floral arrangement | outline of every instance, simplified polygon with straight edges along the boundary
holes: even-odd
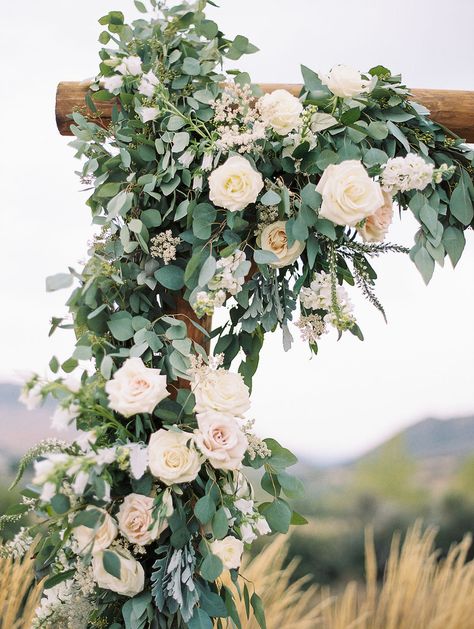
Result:
[[[302,492],[301,482],[286,471],[297,459],[274,439],[259,439],[249,418],[251,385],[265,333],[282,327],[285,350],[291,346],[293,324],[315,353],[320,339],[330,328],[362,337],[350,301],[348,287],[355,285],[384,313],[374,291],[375,274],[369,259],[386,252],[405,252],[402,247],[385,242],[395,210],[412,212],[420,224],[410,256],[427,283],[447,254],[455,266],[465,245],[464,231],[474,220],[473,155],[463,141],[429,118],[429,111],[413,101],[401,78],[380,65],[363,74],[346,66],[336,66],[326,75],[302,67],[304,83],[299,98],[282,89],[264,95],[245,72],[221,70],[224,62],[258,50],[244,35],[229,40],[204,13],[206,0],[169,7],[151,0],[150,15],[141,1],[134,4],[145,16],[129,25],[116,10],[102,18],[100,69],[87,98],[87,108],[72,113],[73,146],[82,163],[80,174],[97,233],[83,268],[47,278],[47,289],[54,290],[76,284],[67,302],[69,316],[53,318],[53,328],[73,329],[77,341],[72,356],[61,363],[53,356],[48,380],[35,375],[26,383],[22,398],[31,409],[51,394],[59,403],[51,422],[59,431],[73,424],[79,431],[71,444],[55,439],[42,442],[23,458],[17,482],[28,464],[34,461],[34,477],[23,493],[24,501],[2,519],[5,523],[33,510],[38,516],[8,547],[19,555],[36,539],[35,566],[45,588],[34,627],[157,629],[242,627],[236,608],[237,597],[265,628],[261,599],[239,571],[243,549],[259,535],[288,531],[290,525],[306,522],[287,502]],[[259,503],[244,468],[262,469],[261,486],[269,498]],[[228,308],[228,322],[211,331],[209,317],[219,307]],[[111,124],[103,124],[100,107],[104,101],[114,101]],[[220,578],[230,570],[231,581]]]

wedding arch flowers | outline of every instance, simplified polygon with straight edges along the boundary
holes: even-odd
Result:
[[[75,285],[67,303],[69,316],[53,318],[52,329],[73,327],[76,343],[72,356],[62,361],[52,357],[49,380],[35,375],[26,384],[21,398],[32,409],[51,394],[59,403],[52,422],[59,430],[73,424],[79,431],[71,444],[54,439],[43,442],[25,456],[19,476],[32,461],[36,470],[22,502],[3,522],[34,509],[39,522],[21,534],[23,542],[41,529],[34,559],[39,577],[45,576],[45,595],[36,616],[35,627],[197,629],[221,627],[229,620],[241,627],[234,600],[241,595],[263,629],[265,619],[260,597],[238,574],[244,548],[260,535],[281,532],[305,521],[288,502],[302,492],[301,482],[286,471],[297,459],[273,438],[262,440],[254,433],[250,392],[265,334],[281,327],[286,351],[296,328],[314,353],[330,327],[363,338],[349,297],[354,285],[384,313],[374,290],[376,275],[370,259],[386,252],[407,252],[404,248],[384,241],[396,214],[412,213],[419,225],[410,256],[427,283],[447,255],[456,266],[465,245],[464,230],[474,223],[473,154],[461,139],[429,118],[429,112],[413,100],[401,77],[378,65],[365,73],[339,64],[325,74],[302,67],[304,84],[298,96],[281,89],[264,95],[245,72],[221,70],[224,60],[235,61],[258,50],[244,35],[229,40],[204,13],[206,0],[169,6],[150,0],[150,9],[136,0],[143,17],[128,25],[119,11],[103,16],[99,71],[87,98],[87,108],[72,112],[73,147],[83,164],[80,173],[97,233],[83,268],[47,278],[49,291]],[[258,502],[247,469],[261,469],[261,485],[268,498]],[[210,330],[208,317],[220,306],[228,309],[228,321]],[[101,103],[114,102],[111,124],[102,123]],[[228,570],[236,587],[231,589],[220,576]]]

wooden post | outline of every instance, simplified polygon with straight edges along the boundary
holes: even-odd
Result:
[[[469,142],[474,142],[474,91],[417,89],[412,89],[413,98],[429,109],[431,113],[431,117],[439,123],[449,128],[455,133]],[[71,121],[68,117],[76,108],[87,115],[85,96],[89,90],[90,81],[84,82],[61,82],[58,86],[56,96],[56,120],[59,131],[63,135],[72,135],[70,129]],[[97,123],[105,127],[109,124],[114,100],[95,103],[100,116],[95,118]],[[294,94],[298,94],[301,88],[300,84],[261,84],[262,89],[267,93],[279,88],[287,90]]]

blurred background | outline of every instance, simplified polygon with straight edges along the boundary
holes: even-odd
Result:
[[[296,472],[306,482],[306,497],[294,506],[311,521],[292,536],[291,552],[304,558],[298,573],[310,573],[317,583],[339,583],[363,573],[363,530],[373,524],[381,562],[386,555],[394,529],[404,529],[418,517],[439,527],[437,545],[444,550],[474,527],[474,394],[473,377],[474,237],[468,233],[465,253],[454,273],[449,263],[438,269],[427,288],[407,257],[392,255],[376,261],[379,278],[377,292],[388,314],[389,326],[355,290],[350,292],[366,342],[346,334],[339,343],[331,334],[321,340],[319,356],[311,358],[307,347],[297,339],[291,352],[284,354],[279,331],[267,339],[254,385],[252,411],[259,434],[274,437],[300,455]],[[70,355],[74,338],[65,331],[48,338],[50,318],[64,314],[67,292],[45,293],[45,277],[81,264],[93,231],[75,170],[79,169],[66,138],[59,136],[54,122],[55,87],[60,80],[80,80],[96,74],[99,27],[96,20],[112,9],[122,10],[128,18],[138,15],[131,0],[98,0],[79,4],[64,0],[25,0],[21,3],[0,3],[0,52],[2,60],[0,182],[1,214],[0,405],[0,513],[14,498],[5,491],[18,458],[36,441],[50,434],[51,406],[30,413],[17,403],[21,375],[31,369],[44,374],[51,355],[63,360]],[[300,82],[299,63],[324,72],[339,62],[365,70],[380,63],[401,74],[410,87],[474,89],[472,25],[474,21],[473,0],[452,0],[448,11],[453,27],[443,21],[446,10],[445,0],[398,0],[395,8],[390,0],[350,0],[323,3],[312,0],[221,0],[219,9],[209,8],[210,15],[228,35],[246,34],[262,51],[243,59],[238,67],[250,72],[255,82]],[[410,247],[417,225],[406,213],[395,219],[388,239]]]

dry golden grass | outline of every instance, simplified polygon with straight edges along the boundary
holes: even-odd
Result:
[[[284,568],[288,548],[284,537],[278,537],[255,558],[246,563],[242,572],[261,596],[265,606],[268,629],[472,629],[474,625],[474,562],[465,562],[471,541],[469,536],[451,550],[447,558],[441,561],[435,549],[435,529],[423,532],[420,524],[416,524],[407,534],[402,545],[399,536],[394,537],[382,585],[377,582],[377,566],[372,534],[366,534],[366,584],[349,583],[340,595],[332,595],[329,590],[319,590],[314,586],[308,586],[305,579],[291,582],[297,562],[293,560]],[[31,556],[27,555],[22,562],[0,558],[0,629],[29,629],[41,592],[41,585],[34,585]],[[246,620],[244,601],[237,605],[244,629],[259,629],[255,619]]]
[[[435,529],[422,532],[421,524],[416,524],[408,533],[402,545],[399,536],[394,537],[382,585],[377,582],[377,565],[372,535],[366,534],[366,584],[349,583],[340,595],[333,596],[328,589],[319,591],[314,587],[303,589],[304,582],[289,583],[295,567],[294,561],[283,570],[287,547],[283,538],[278,538],[246,566],[243,574],[254,583],[257,592],[261,594],[265,605],[268,629],[472,629],[474,625],[474,562],[465,562],[471,540],[469,536],[451,550],[447,558],[441,562],[435,548]],[[244,629],[258,629],[258,623],[253,618],[243,622]],[[239,609],[241,617],[245,619],[245,609],[242,603]]]
[[[30,629],[32,620],[41,595],[42,584],[34,584],[34,574],[32,568],[31,554],[27,553],[22,561],[4,558],[0,558],[0,629]]]
[[[281,629],[314,629],[321,614],[315,604],[317,588],[313,586],[303,588],[307,583],[307,579],[301,579],[291,583],[291,579],[299,561],[293,559],[287,567],[283,568],[288,552],[288,548],[284,536],[279,536],[251,561],[246,561],[241,571],[247,581],[251,594],[253,584],[256,591],[262,599],[265,609],[268,629],[273,629],[277,627]],[[236,597],[237,608],[244,629],[259,629],[259,625],[252,615],[249,620],[246,619],[245,604]],[[242,579],[241,584],[243,588],[244,581]],[[229,580],[226,585],[231,585]]]

